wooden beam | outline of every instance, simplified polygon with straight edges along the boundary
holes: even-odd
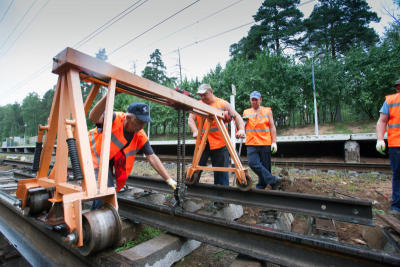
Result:
[[[52,72],[58,74],[62,73],[69,68],[73,68],[86,73],[90,76],[96,77],[98,79],[108,81],[111,79],[116,79],[117,83],[125,86],[130,87],[149,94],[162,98],[186,108],[190,111],[197,110],[206,114],[215,115],[220,118],[223,118],[223,111],[217,109],[190,97],[182,94],[171,89],[146,79],[122,69],[114,66],[108,63],[80,52],[74,49],[68,47],[57,55],[54,59]]]

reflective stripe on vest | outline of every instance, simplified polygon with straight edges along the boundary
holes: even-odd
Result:
[[[128,158],[129,156],[133,156],[137,154],[137,152],[141,149],[134,149],[136,150],[132,150],[126,153],[126,157]]]
[[[268,129],[246,129],[246,133],[251,132],[270,132],[270,131],[269,127]]]
[[[91,135],[92,150],[96,158],[97,162],[97,166],[98,166],[100,161],[100,157],[97,152],[96,149],[95,145],[96,145],[94,134],[94,130],[92,130],[90,131]]]
[[[388,127],[387,131],[388,133],[387,137],[388,141],[388,146],[391,147],[400,147],[400,93],[390,95],[386,96],[386,101],[389,107],[389,114]]]
[[[115,145],[120,149],[121,149],[125,146],[124,145],[112,132],[111,135],[111,140],[114,144]]]

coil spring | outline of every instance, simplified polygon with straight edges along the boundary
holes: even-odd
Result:
[[[74,138],[67,138],[66,141],[68,145],[68,150],[70,158],[73,174],[75,180],[78,180],[83,179],[83,175],[82,173],[78,155],[76,146],[76,142]]]
[[[39,166],[40,160],[42,149],[42,142],[36,142],[36,146],[35,149],[33,162],[32,166],[32,170],[33,172],[37,172],[39,170]]]

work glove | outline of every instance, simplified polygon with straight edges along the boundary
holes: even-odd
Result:
[[[168,178],[166,181],[167,184],[174,190],[176,189],[177,183],[176,181],[171,178]]]
[[[385,155],[384,151],[386,147],[385,142],[384,140],[377,140],[376,146],[376,150],[383,155]]]
[[[239,138],[243,138],[247,135],[245,135],[245,131],[243,130],[238,130],[236,134],[236,137]]]
[[[275,142],[271,144],[271,150],[272,154],[275,154],[277,151],[277,145]]]

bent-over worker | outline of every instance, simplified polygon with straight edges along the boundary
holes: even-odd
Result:
[[[172,179],[158,157],[154,152],[143,129],[146,123],[152,121],[149,114],[149,106],[143,103],[132,103],[127,109],[127,113],[119,112],[114,112],[113,117],[111,137],[110,147],[108,185],[109,187],[114,186],[114,178],[112,170],[114,166],[116,179],[116,191],[118,192],[125,184],[127,177],[131,172],[135,161],[135,157],[138,151],[142,148],[147,160],[150,164],[172,189],[176,190],[176,181]],[[99,167],[100,159],[100,154],[102,142],[102,131],[104,118],[103,114],[105,110],[106,96],[98,102],[89,114],[89,119],[96,123],[97,127],[89,131],[89,136],[92,158],[95,169]],[[92,208],[99,208],[101,201],[96,201]]]

